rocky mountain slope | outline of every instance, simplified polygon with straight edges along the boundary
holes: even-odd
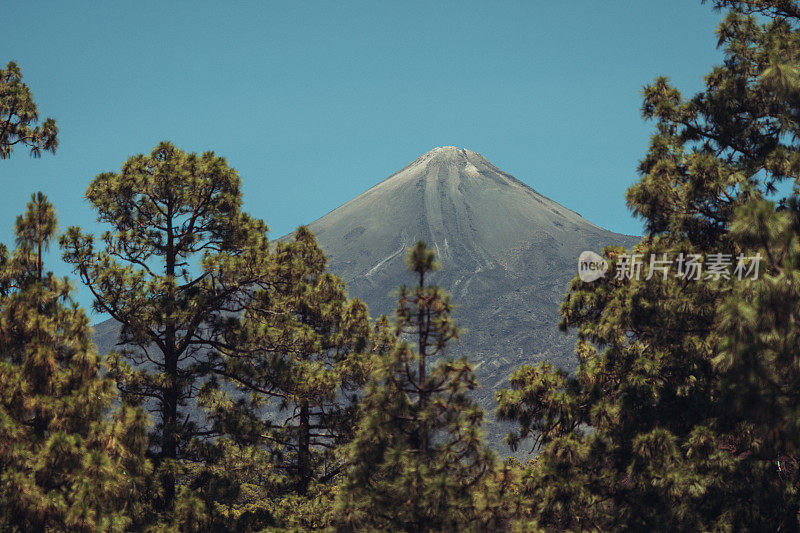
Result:
[[[521,364],[548,361],[572,370],[575,337],[558,332],[559,307],[570,280],[577,274],[577,258],[583,250],[600,251],[609,244],[632,246],[639,238],[606,231],[584,219],[580,215],[547,198],[495,166],[477,152],[453,147],[435,148],[349,202],[310,224],[330,262],[330,269],[347,283],[349,294],[365,300],[373,317],[394,310],[393,292],[400,284],[413,282],[404,269],[404,251],[418,240],[425,240],[437,251],[442,267],[432,280],[450,291],[458,307],[454,317],[467,331],[451,353],[468,357],[475,362],[482,389],[477,396],[486,410],[493,410],[493,393],[503,386],[510,373]]]

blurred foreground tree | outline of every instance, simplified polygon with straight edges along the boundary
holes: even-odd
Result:
[[[42,150],[49,151],[55,153],[58,143],[58,127],[53,119],[48,118],[39,126],[34,126],[38,119],[38,111],[29,87],[22,80],[21,68],[14,62],[9,62],[5,69],[0,69],[0,159],[6,159],[11,157],[15,145],[22,145],[28,147],[33,157],[39,157]]]
[[[101,375],[101,362],[92,345],[88,319],[71,299],[69,282],[43,270],[42,253],[52,241],[56,227],[54,209],[42,193],[32,196],[24,216],[18,217],[16,225],[16,248],[9,258],[5,248],[0,249],[0,529],[5,531],[123,531],[142,521],[144,510],[139,492],[150,469],[143,456],[146,446],[146,418],[142,411],[124,407],[111,411],[116,392],[112,378]]]
[[[451,306],[449,296],[440,288],[427,284],[427,277],[438,267],[433,253],[421,242],[409,250],[407,257],[409,268],[417,276],[417,285],[411,288],[401,287],[397,312],[396,332],[401,341],[388,346],[364,394],[362,409],[364,413],[353,441],[346,449],[347,472],[338,495],[336,521],[340,530],[436,531],[476,528],[483,517],[480,512],[480,490],[495,466],[494,456],[481,439],[482,411],[468,395],[477,386],[470,364],[464,360],[441,359],[432,366],[431,357],[443,357],[447,344],[459,334],[450,316]]]
[[[657,122],[649,151],[640,164],[641,180],[627,191],[628,206],[646,222],[647,236],[634,250],[645,263],[640,279],[630,275],[631,259],[619,248],[606,248],[610,276],[591,284],[575,279],[562,307],[563,327],[577,328],[579,367],[574,376],[546,365],[520,368],[511,379],[512,388],[499,394],[500,416],[520,423],[510,440],[514,446],[522,436],[535,435],[542,448],[535,466],[525,475],[528,510],[519,520],[523,528],[559,529],[798,530],[800,511],[798,455],[800,451],[800,358],[797,320],[800,302],[800,203],[798,183],[800,176],[800,70],[800,8],[794,0],[715,1],[716,7],[730,9],[717,31],[726,60],[706,77],[706,88],[688,101],[663,77],[644,89],[643,115]],[[671,261],[669,271],[646,278],[650,256]],[[691,255],[708,267],[699,276],[685,275]],[[759,256],[764,258],[758,278],[748,271]],[[707,269],[715,263],[729,268],[725,269]]]

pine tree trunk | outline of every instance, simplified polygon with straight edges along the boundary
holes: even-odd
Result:
[[[176,328],[174,322],[174,295],[170,294],[167,298],[166,305],[166,321],[164,345],[164,371],[168,380],[167,387],[162,392],[163,396],[162,411],[162,438],[160,459],[165,460],[173,460],[177,458],[177,410],[180,391],[178,377],[178,356],[176,346]],[[176,257],[174,251],[174,238],[172,230],[171,209],[167,217],[168,237],[166,259],[166,275],[174,278]],[[161,477],[164,492],[163,501],[165,511],[173,508],[175,496],[175,475],[168,472]]]
[[[163,427],[160,458],[173,460],[177,458],[177,437],[176,433],[177,423],[177,408],[179,391],[177,385],[177,358],[173,353],[164,353],[165,359],[165,369],[169,382],[168,387],[163,391],[164,399],[162,406],[162,419]],[[171,473],[162,475],[164,509],[168,510],[173,507],[175,496],[175,477]],[[174,339],[174,332],[168,332],[167,337],[168,342],[171,335]]]
[[[419,390],[419,403],[420,411],[424,410],[427,404],[427,398],[428,392],[426,388],[426,366],[427,342],[429,331],[425,319],[425,311],[420,305],[417,318],[418,336],[419,368],[418,367]],[[425,430],[421,428],[419,438],[420,449],[423,453],[427,451],[428,445],[428,436]],[[419,282],[420,288],[423,288],[425,279],[424,273],[420,273]]]
[[[310,421],[309,406],[307,401],[302,401],[300,409],[299,438],[298,449],[298,472],[299,476],[298,487],[298,491],[301,495],[306,493],[311,480],[310,449]]]

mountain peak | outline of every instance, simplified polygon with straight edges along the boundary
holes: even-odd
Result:
[[[481,155],[473,151],[452,146],[443,146],[434,148],[421,156],[414,161],[428,161],[432,160],[443,161],[449,161],[453,162],[461,160],[469,161],[470,159],[477,158],[481,160],[486,161]]]
[[[442,146],[433,149],[423,154],[401,169],[376,185],[364,194],[371,194],[377,189],[394,188],[405,184],[414,183],[421,187],[423,183],[437,183],[441,185],[448,184],[453,191],[468,181],[473,185],[489,186],[506,185],[528,187],[516,179],[500,170],[478,153],[471,150],[450,146]]]
[[[370,280],[390,264],[402,273],[404,250],[418,240],[425,240],[435,249],[442,260],[472,272],[507,263],[507,258],[530,246],[531,242],[574,243],[578,235],[594,237],[609,233],[583,219],[580,215],[549,199],[494,165],[476,152],[451,146],[432,149],[357,197],[312,223],[310,227],[325,245],[333,264],[341,260],[351,261],[353,268],[358,263]]]
[[[463,149],[453,146],[443,146],[441,147],[437,147],[433,149],[426,153],[426,155],[430,154],[432,156],[447,157],[451,157],[466,156],[469,150]]]

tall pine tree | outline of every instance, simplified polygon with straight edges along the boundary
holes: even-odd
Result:
[[[87,317],[71,299],[69,283],[44,270],[42,255],[54,238],[56,221],[53,207],[42,193],[32,196],[26,212],[16,223],[16,248],[9,258],[4,248],[0,257],[0,529],[7,531],[123,531],[140,522],[143,509],[138,491],[149,470],[144,458],[146,419],[141,411],[125,408],[112,412],[115,389],[112,379],[101,372],[101,361],[94,349]]]
[[[291,241],[276,243],[270,286],[257,293],[239,321],[215,345],[219,354],[217,374],[236,386],[235,392],[208,384],[203,399],[218,432],[230,438],[235,445],[253,451],[247,456],[262,462],[243,471],[241,478],[253,479],[257,472],[260,488],[271,498],[279,498],[289,493],[304,497],[313,483],[327,483],[339,472],[341,464],[335,455],[336,449],[351,438],[356,417],[359,387],[363,384],[371,334],[366,306],[361,301],[348,299],[341,280],[326,272],[326,258],[308,229],[300,226]],[[242,453],[232,455],[239,466],[243,468]],[[220,440],[215,447],[229,450],[228,443]],[[220,459],[224,465],[226,457],[221,453]]]
[[[435,531],[474,528],[483,517],[479,516],[476,493],[494,467],[494,456],[481,440],[480,428],[484,413],[468,395],[477,385],[468,361],[445,358],[445,350],[449,342],[458,337],[458,331],[450,315],[452,308],[449,297],[442,289],[428,283],[430,274],[438,268],[434,253],[421,241],[409,250],[407,259],[410,270],[415,274],[417,283],[413,288],[402,287],[399,296],[395,329],[400,340],[385,353],[365,392],[362,405],[363,413],[356,436],[345,452],[348,470],[341,487],[337,504],[336,519],[339,529],[346,530]]]
[[[212,342],[229,321],[229,317],[241,312],[256,290],[263,285],[271,258],[266,225],[242,212],[240,182],[237,172],[222,158],[209,151],[200,155],[184,152],[164,141],[149,154],[130,157],[119,172],[98,174],[85,194],[97,211],[99,220],[112,228],[102,236],[103,249],[96,249],[94,238],[73,227],[61,238],[64,255],[94,296],[96,311],[108,314],[122,325],[119,343],[124,349],[123,356],[132,366],[118,357],[113,369],[127,401],[146,404],[155,414],[156,425],[151,437],[150,451],[162,475],[161,509],[170,509],[176,497],[175,480],[185,449],[192,439],[209,433],[208,428],[201,427],[195,401],[199,387],[211,369]]]

